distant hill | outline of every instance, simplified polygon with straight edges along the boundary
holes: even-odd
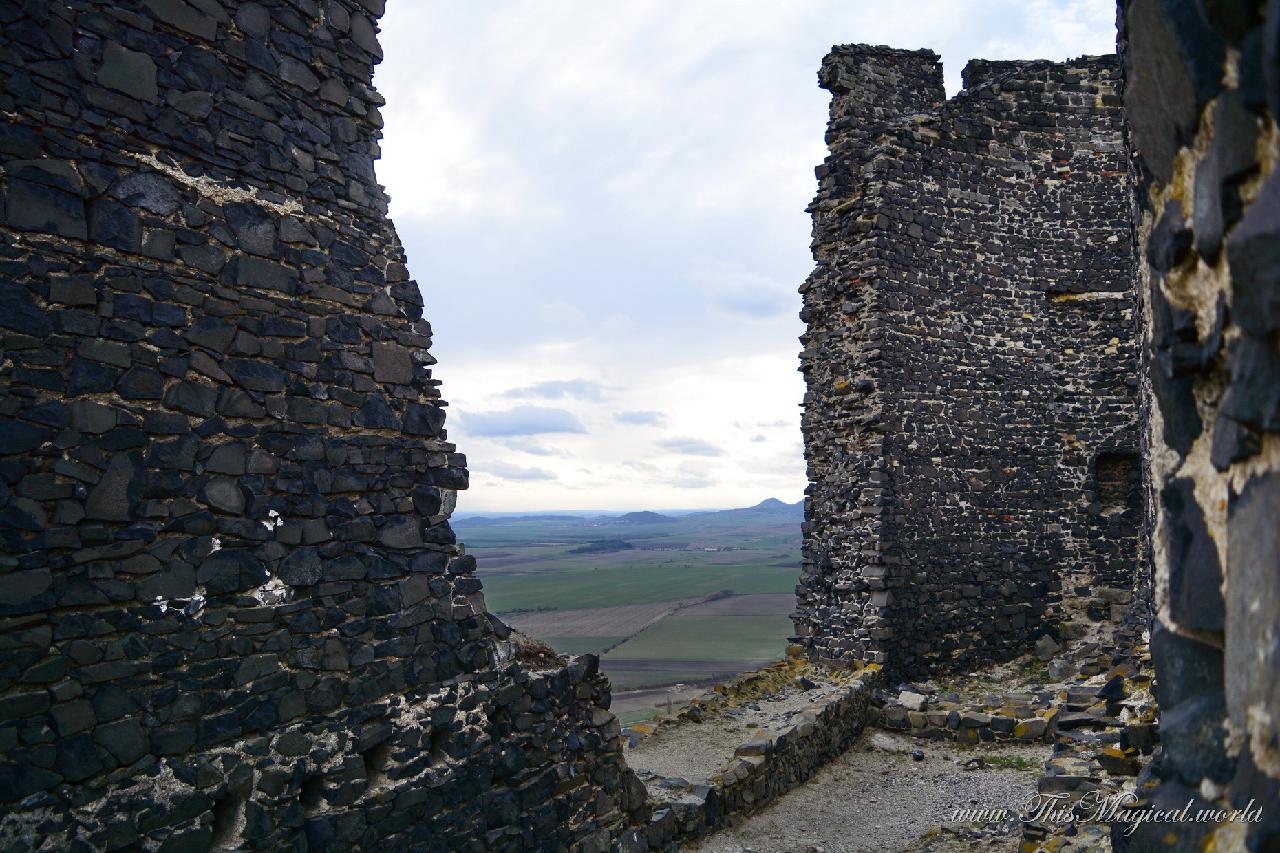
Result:
[[[604,512],[594,514],[582,511],[541,513],[535,512],[514,512],[486,515],[459,513],[453,517],[453,524],[478,525],[518,523],[549,523],[578,524],[654,524],[676,522],[710,516],[723,516],[738,513],[776,513],[782,515],[803,515],[803,500],[790,504],[776,498],[770,497],[751,507],[717,510],[678,510],[668,514],[647,510],[626,512],[621,514]]]
[[[726,510],[685,512],[638,510],[624,514],[583,516],[562,511],[540,516],[536,512],[463,517],[454,516],[453,529],[462,541],[475,548],[506,548],[530,546],[548,547],[559,546],[586,547],[586,551],[574,552],[578,556],[634,549],[738,549],[744,547],[776,547],[800,538],[800,525],[804,520],[804,502],[787,503],[771,497],[752,506]],[[631,548],[615,545],[625,541]]]
[[[629,524],[659,524],[677,520],[673,517],[650,511],[637,511],[624,514],[616,519],[617,522]]]
[[[752,507],[747,508],[747,511],[785,511],[795,509],[803,510],[803,500],[794,504],[788,504],[776,498],[771,497],[764,500]]]
[[[779,520],[787,518],[803,519],[803,500],[793,504],[789,504],[775,498],[769,498],[752,507],[697,513],[682,518],[693,521],[699,520],[722,523],[737,520],[746,522],[766,516]]]
[[[775,498],[769,498],[751,507],[673,514],[644,510],[612,515],[599,513],[592,516],[572,515],[565,512],[542,514],[497,513],[486,516],[454,517],[452,524],[460,540],[474,547],[511,547],[533,543],[587,546],[591,549],[583,553],[603,553],[591,544],[609,540],[626,540],[636,549],[669,548],[737,548],[766,539],[776,543],[799,535],[803,514],[803,502],[789,504]]]
[[[464,523],[470,525],[481,525],[504,524],[514,522],[558,522],[575,523],[585,520],[577,516],[566,515],[549,514],[545,515],[514,515],[492,516],[469,515],[453,518],[452,524]]]

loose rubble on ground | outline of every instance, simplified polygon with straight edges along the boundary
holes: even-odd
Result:
[[[1059,643],[1046,636],[1033,654],[966,674],[880,686],[877,672],[834,673],[794,660],[737,678],[680,708],[626,728],[627,759],[656,800],[672,811],[674,823],[687,825],[679,836],[706,853],[813,850],[828,852],[899,849],[916,853],[980,850],[1073,852],[1110,849],[1107,824],[1087,819],[1097,803],[1134,790],[1158,738],[1147,648],[1133,630],[1122,627]],[[828,706],[847,699],[851,683],[867,689],[867,702],[851,746],[825,765],[789,762],[786,769],[797,777],[794,786],[755,786],[767,796],[733,799],[725,794],[744,775],[768,773],[776,752]],[[698,841],[697,821],[716,832]]]

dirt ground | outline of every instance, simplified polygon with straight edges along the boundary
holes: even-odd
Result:
[[[734,827],[722,831],[688,848],[703,853],[884,853],[912,846],[930,829],[945,825],[944,833],[934,833],[929,849],[970,849],[962,837],[981,824],[951,821],[956,808],[1007,808],[1011,817],[1017,814],[1034,793],[1041,766],[1051,748],[1045,744],[962,747],[953,744],[927,741],[873,730],[863,734],[857,744],[806,782]],[[1001,838],[982,839],[978,849],[1016,851],[1020,835],[1014,832]],[[1025,763],[1030,769],[997,767],[967,768],[958,765],[978,756],[1010,764]],[[924,760],[913,760],[912,751],[924,752]]]

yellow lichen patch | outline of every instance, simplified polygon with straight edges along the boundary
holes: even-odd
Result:
[[[1242,203],[1246,205],[1251,204],[1257,196],[1266,180],[1275,169],[1278,155],[1277,149],[1280,145],[1280,131],[1273,123],[1267,122],[1263,126],[1256,142],[1256,151],[1260,167],[1257,173],[1244,181],[1241,185],[1239,191]]]
[[[837,203],[831,210],[832,215],[838,216],[847,213],[855,207],[860,199],[857,195]]]
[[[1030,725],[1026,722],[1019,722],[1014,728],[1013,734],[1016,738],[1023,739],[1027,739],[1031,731]]]

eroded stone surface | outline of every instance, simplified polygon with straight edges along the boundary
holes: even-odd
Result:
[[[0,112],[0,222],[0,711],[0,848],[133,849],[600,849],[646,817],[643,788],[622,762],[618,726],[594,658],[545,661],[534,671],[511,659],[504,627],[487,615],[474,567],[446,523],[454,492],[467,486],[465,459],[447,439],[443,402],[430,368],[431,330],[373,172],[382,100],[370,86],[380,1],[238,3],[214,0],[36,3],[0,7]]]
[[[1276,52],[1280,30],[1280,5],[1246,0],[1197,4],[1121,0],[1120,39],[1128,80],[1125,100],[1137,132],[1137,166],[1146,185],[1135,196],[1137,240],[1151,250],[1161,240],[1156,211],[1194,207],[1192,249],[1168,268],[1141,267],[1151,339],[1151,413],[1163,416],[1163,429],[1151,429],[1148,469],[1159,524],[1152,545],[1159,617],[1151,634],[1163,753],[1158,774],[1144,781],[1140,806],[1195,802],[1197,807],[1236,808],[1273,801],[1280,777],[1274,634],[1277,622],[1276,521],[1280,516],[1280,495],[1275,488],[1280,450],[1280,351],[1277,347],[1277,217]],[[1278,844],[1280,819],[1264,806],[1261,820],[1225,822],[1219,826],[1182,823],[1112,835],[1115,850],[1177,849],[1260,850]],[[1192,101],[1171,103],[1169,81],[1217,79]],[[1171,46],[1162,33],[1198,33]],[[1151,117],[1168,116],[1175,106],[1179,115],[1162,125]],[[1239,49],[1220,56],[1223,41]],[[1150,74],[1153,60],[1168,74]]]

